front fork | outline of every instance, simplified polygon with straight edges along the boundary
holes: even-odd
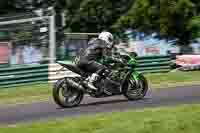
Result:
[[[133,71],[131,74],[131,78],[135,81],[136,87],[139,88],[140,87],[139,80],[140,80],[139,77],[140,74],[136,71]]]

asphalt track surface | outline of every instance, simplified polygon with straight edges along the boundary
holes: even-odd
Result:
[[[12,124],[29,122],[41,120],[47,120],[49,119],[54,120],[55,118],[72,117],[77,117],[83,115],[88,115],[106,112],[117,112],[138,109],[146,108],[151,107],[170,106],[174,106],[182,104],[195,104],[200,103],[200,86],[189,86],[185,87],[168,88],[155,91],[149,91],[146,96],[143,100],[133,101],[127,101],[123,96],[109,97],[111,98],[96,99],[88,97],[85,97],[84,100],[80,106],[75,108],[61,109],[51,100],[47,102],[42,102],[30,104],[13,106],[11,107],[0,107],[0,124]]]

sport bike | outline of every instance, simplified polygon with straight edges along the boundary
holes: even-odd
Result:
[[[122,61],[118,62],[101,59],[101,63],[105,65],[108,69],[106,69],[102,75],[100,80],[94,83],[94,86],[99,89],[97,90],[92,90],[86,86],[86,85],[82,82],[87,80],[91,73],[87,73],[82,70],[79,68],[73,63],[67,63],[63,61],[58,61],[57,63],[59,64],[70,71],[74,72],[73,76],[65,76],[64,78],[57,80],[58,81],[54,84],[53,91],[53,97],[55,102],[61,107],[66,108],[78,106],[81,102],[82,101],[85,94],[89,95],[92,97],[97,98],[101,98],[113,96],[118,95],[123,95],[129,100],[136,100],[143,99],[146,94],[148,90],[148,83],[145,77],[135,69],[137,65],[137,61],[136,61],[135,57],[124,51],[122,52],[118,52],[115,56]]]

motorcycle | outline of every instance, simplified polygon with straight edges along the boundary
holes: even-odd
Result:
[[[74,64],[71,64],[61,61],[56,62],[65,68],[66,68],[76,74],[73,75],[75,76],[69,77],[67,76],[63,78],[58,80],[54,85],[53,90],[53,98],[56,104],[57,104],[61,107],[66,108],[74,107],[80,105],[81,101],[82,101],[85,94],[89,94],[92,97],[97,98],[101,98],[114,96],[119,95],[123,95],[129,100],[136,100],[143,99],[146,94],[148,90],[148,83],[146,79],[142,74],[135,70],[137,63],[135,58],[133,57],[128,53],[124,51],[122,52],[118,53],[117,52],[116,57],[124,61],[122,62],[116,62],[101,60],[101,63],[105,65],[108,69],[101,75],[102,77],[100,81],[94,83],[94,86],[99,89],[96,91],[92,90],[86,86],[83,82],[87,80],[91,73],[85,73]]]

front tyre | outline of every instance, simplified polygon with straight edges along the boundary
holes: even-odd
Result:
[[[127,79],[127,80],[124,87],[125,87],[124,94],[125,97],[129,100],[138,100],[143,99],[146,94],[148,90],[148,83],[145,77],[141,74],[139,76],[139,85],[140,86],[136,87],[135,80],[131,78]]]
[[[69,108],[77,106],[81,103],[82,99],[83,99],[84,93],[74,88],[72,88],[68,85],[67,84],[65,79],[62,79],[58,80],[55,84],[53,88],[53,98],[56,104],[63,108]]]

